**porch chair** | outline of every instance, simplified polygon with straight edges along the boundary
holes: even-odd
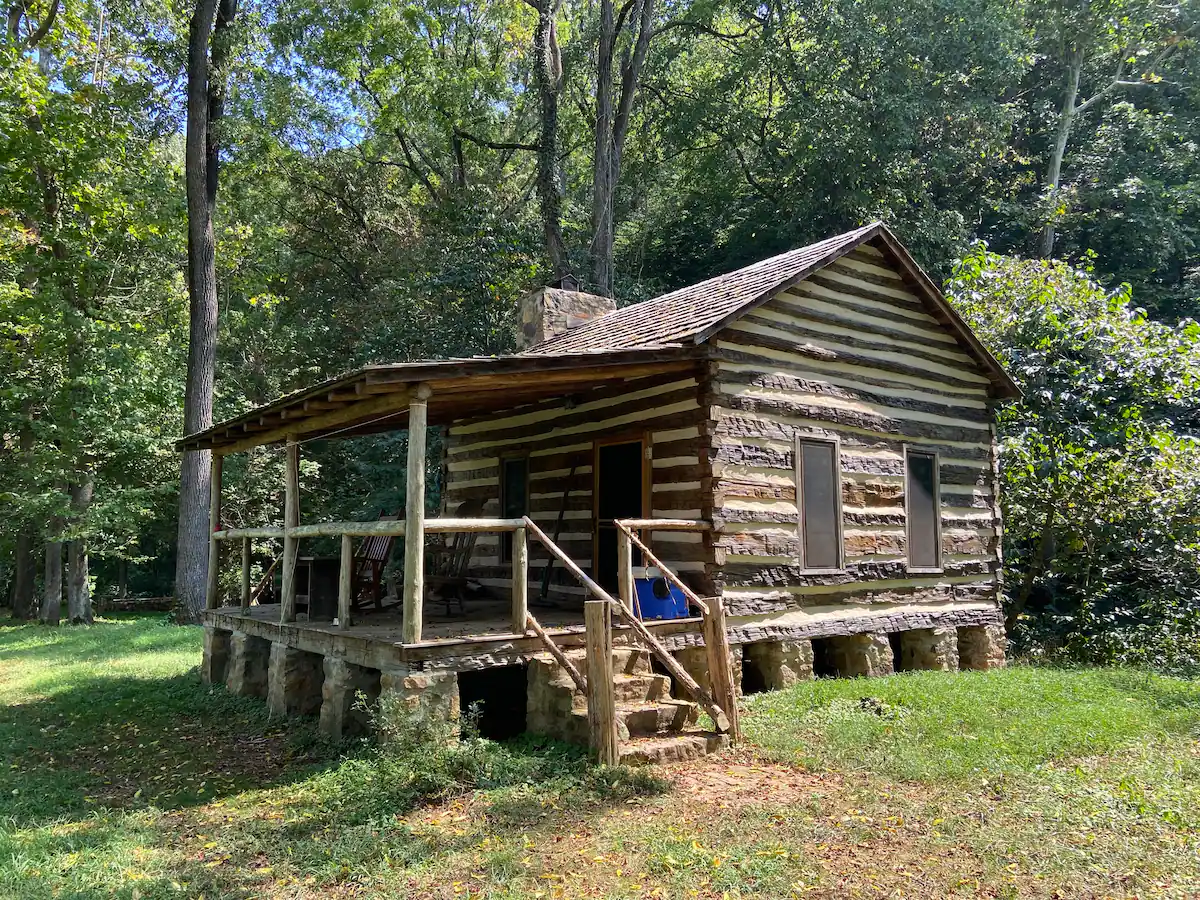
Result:
[[[464,615],[469,565],[478,536],[478,532],[457,532],[442,536],[445,540],[437,543],[431,542],[426,546],[425,557],[426,566],[425,580],[431,599],[439,600],[445,604],[447,617],[452,614],[452,605],[457,602],[459,613]],[[484,501],[468,500],[458,506],[454,518],[476,518],[482,515]]]
[[[391,555],[395,537],[390,535],[376,535],[365,537],[356,548],[353,562],[351,591],[352,607],[355,611],[360,611],[365,602],[373,601],[375,609],[380,612],[383,608],[383,571]],[[377,521],[394,521],[400,518],[398,514],[387,514],[381,511]]]

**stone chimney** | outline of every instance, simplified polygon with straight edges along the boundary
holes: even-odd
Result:
[[[531,346],[605,314],[616,310],[616,304],[613,299],[579,291],[579,282],[573,275],[567,275],[556,281],[520,297],[518,310],[519,320],[517,338],[517,351],[523,351]]]

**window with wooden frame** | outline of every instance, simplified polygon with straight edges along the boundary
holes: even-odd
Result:
[[[529,513],[529,462],[527,456],[500,459],[500,494],[501,518],[521,518]],[[513,536],[511,532],[502,532],[500,545],[501,561],[505,563],[511,562],[512,556]]]
[[[840,463],[840,446],[836,439],[812,437],[798,437],[795,446],[795,459],[799,528],[800,564],[803,569],[816,572],[842,570],[844,565]]]
[[[910,571],[941,571],[941,548],[939,459],[937,453],[905,447],[905,502],[908,567]]]

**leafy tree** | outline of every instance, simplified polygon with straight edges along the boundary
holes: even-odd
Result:
[[[1081,655],[1126,658],[1149,655],[1158,662],[1200,664],[1200,522],[1193,513],[1200,498],[1200,443],[1191,436],[1200,392],[1200,327],[1190,321],[1174,327],[1154,322],[1132,304],[1128,286],[1105,292],[1089,273],[1058,262],[1025,261],[991,254],[980,244],[959,263],[948,286],[956,306],[996,352],[1025,392],[1022,399],[1001,409],[1000,420],[1009,626],[1068,646]]]

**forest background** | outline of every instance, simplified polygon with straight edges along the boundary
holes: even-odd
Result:
[[[1200,12],[1193,3],[1078,0],[766,0],[497,0],[468,4],[391,0],[197,0],[193,3],[17,0],[7,7],[0,44],[0,582],[16,617],[57,621],[64,591],[68,621],[89,621],[93,603],[121,594],[177,594],[195,614],[197,584],[177,546],[194,544],[173,444],[205,404],[196,353],[205,349],[216,387],[208,413],[218,420],[317,380],[367,363],[509,351],[518,295],[569,269],[590,289],[630,303],[880,218],[897,232],[1023,386],[1024,399],[1001,410],[1006,588],[1010,624],[1027,652],[1200,670],[1200,327],[1200,47]],[[403,505],[404,434],[306,446],[302,483],[305,516],[355,519]],[[265,448],[227,462],[223,517],[230,527],[281,519],[281,453]],[[204,493],[185,468],[184,495]]]

